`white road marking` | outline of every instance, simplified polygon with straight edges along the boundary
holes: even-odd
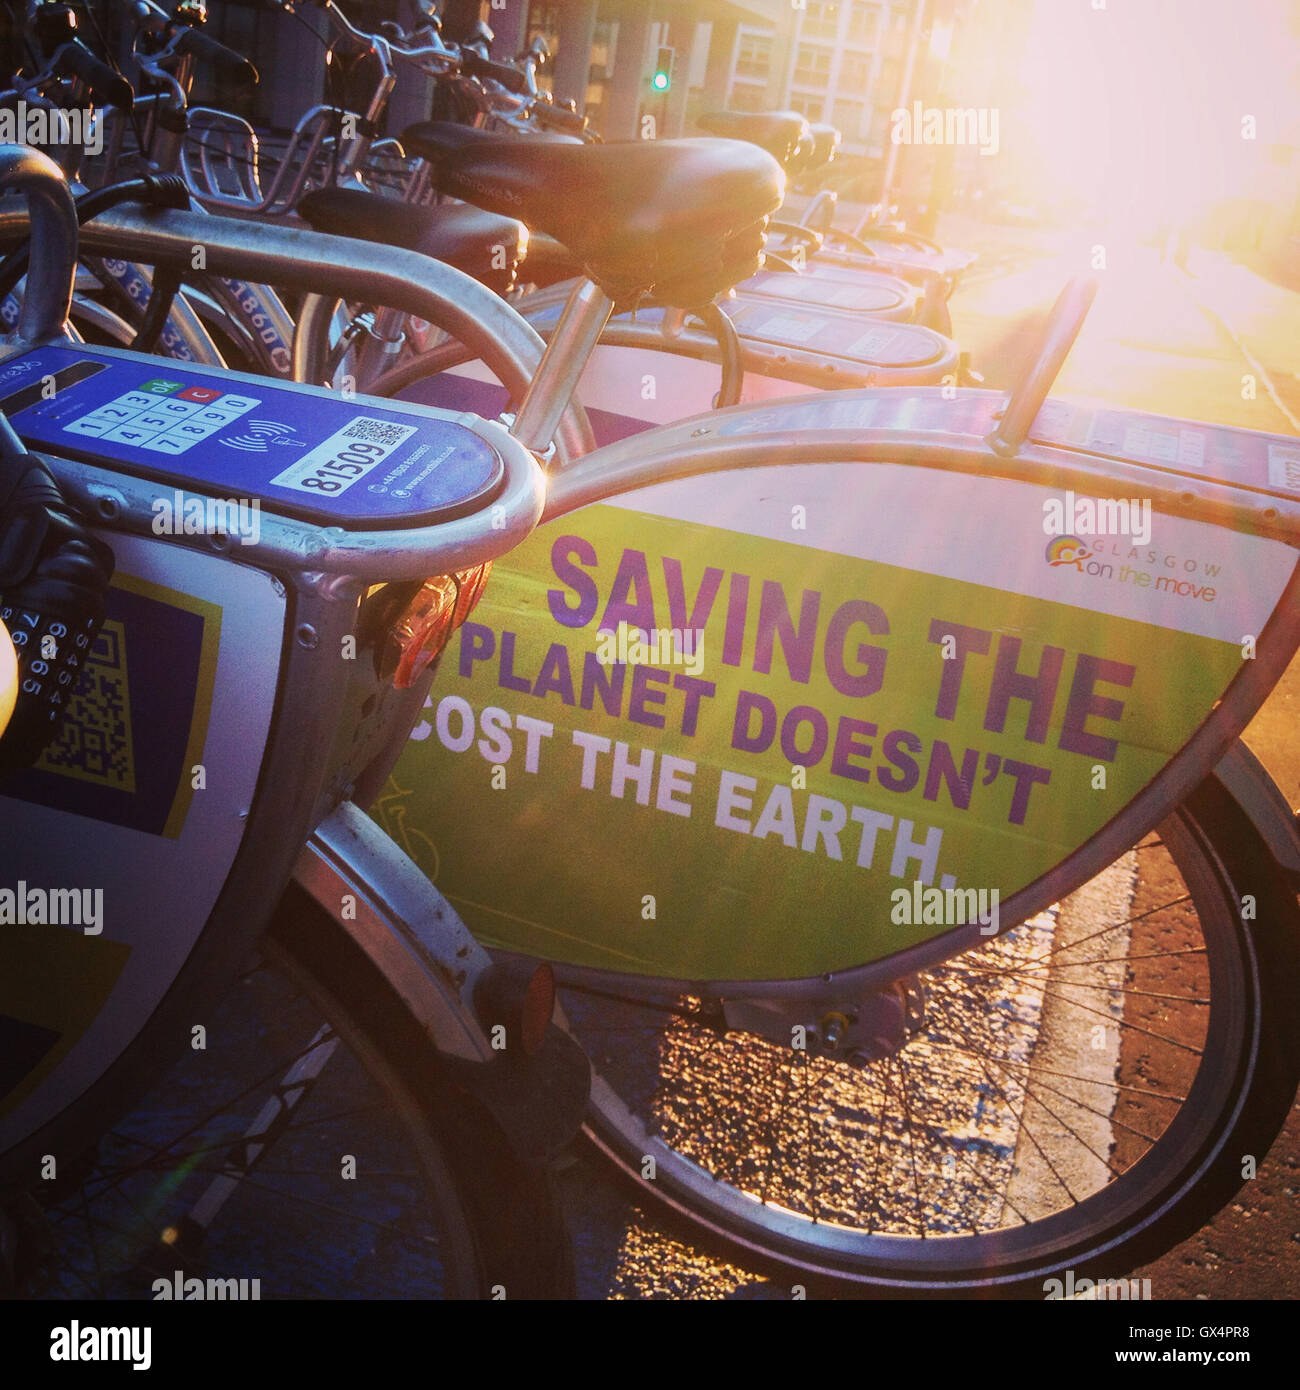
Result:
[[[1113,1141],[1111,1118],[1118,1096],[1115,1084],[1120,1052],[1119,1027],[1109,1027],[1099,1015],[1122,1021],[1126,954],[1130,935],[1127,926],[1097,935],[1099,922],[1128,922],[1137,879],[1137,853],[1130,852],[1060,904],[1037,1041],[1029,1070],[1029,1098],[1022,1112],[1014,1172],[1007,1191],[1008,1204],[1028,1220],[1042,1217],[1070,1202],[1067,1191],[1076,1198],[1089,1195],[1109,1182],[1107,1165]],[[1115,986],[1115,993],[1093,988],[1097,984]]]

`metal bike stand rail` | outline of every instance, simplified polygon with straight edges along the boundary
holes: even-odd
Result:
[[[26,205],[19,215],[25,236],[30,234],[40,254],[34,254],[28,271],[28,286],[15,332],[7,340],[35,345],[61,336],[70,307],[77,255],[78,235],[75,207],[58,166],[45,155],[26,147],[10,146],[0,149],[0,185],[26,194]]]
[[[459,339],[487,364],[512,394],[523,398],[545,351],[543,341],[508,305],[470,277],[445,264],[404,249],[375,245],[366,248],[367,264],[359,264],[357,241],[302,229],[187,212],[117,208],[85,224],[80,231],[83,251],[143,262],[192,268],[196,248],[203,248],[206,272],[390,306],[434,323]],[[582,409],[571,402],[559,421],[556,446],[572,458],[591,451],[595,444]],[[24,209],[0,211],[0,245],[14,245],[32,232],[32,219]]]

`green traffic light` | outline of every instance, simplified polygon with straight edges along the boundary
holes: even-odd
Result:
[[[668,91],[671,84],[674,62],[674,51],[672,47],[665,46],[659,48],[656,61],[653,67],[651,84],[654,91],[661,93]]]

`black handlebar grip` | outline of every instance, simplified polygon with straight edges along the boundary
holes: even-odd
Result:
[[[471,49],[462,48],[460,54],[462,71],[471,76],[488,78],[494,80],[507,90],[518,95],[530,95],[527,79],[524,74],[514,67],[483,58]]]
[[[235,80],[250,85],[255,85],[261,80],[257,68],[246,58],[202,31],[192,27],[183,27],[176,45],[176,51],[182,54],[190,54],[220,70]]]
[[[536,118],[541,125],[551,127],[577,135],[583,134],[587,127],[587,120],[584,115],[552,104],[539,103],[535,109]]]
[[[101,105],[109,105],[128,113],[134,105],[134,92],[130,82],[94,55],[80,40],[74,39],[63,45],[54,57],[53,70],[61,75],[75,76],[86,84],[94,100]]]

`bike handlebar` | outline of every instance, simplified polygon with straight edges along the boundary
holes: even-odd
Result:
[[[458,71],[460,65],[458,57],[438,41],[433,44],[416,47],[403,46],[403,42],[392,38],[387,40],[392,58],[416,67],[425,68],[427,64],[438,63],[438,71],[429,75],[442,76]]]
[[[77,262],[78,230],[75,202],[61,170],[48,156],[26,146],[0,146],[0,190],[17,189],[26,194],[31,230],[31,248],[25,290],[16,332],[17,341],[33,345],[46,342],[62,335],[70,307]]]
[[[175,52],[182,55],[189,54],[218,68],[234,79],[249,85],[255,85],[261,80],[258,70],[249,60],[199,29],[188,26],[179,26],[174,47]]]
[[[50,70],[57,75],[76,77],[86,84],[94,100],[100,105],[110,105],[128,113],[134,105],[134,93],[129,81],[98,58],[77,39],[72,39],[60,47],[51,60]]]
[[[362,48],[367,48],[377,56],[386,75],[391,75],[393,60],[417,66],[435,62],[445,69],[454,69],[460,66],[460,56],[440,40],[441,22],[432,3],[417,3],[416,8],[421,20],[414,34],[401,31],[392,21],[385,21],[380,28],[394,32],[369,33],[354,26],[334,0],[267,0],[271,6],[291,13],[297,3],[306,3],[323,12],[337,32]],[[433,42],[413,45],[412,40],[425,28],[429,31]]]
[[[186,109],[188,102],[186,93],[174,76],[163,68],[157,60],[159,55],[145,55],[136,49],[133,54],[142,73],[155,81],[165,88],[168,107],[175,112],[182,112]]]
[[[532,112],[537,122],[541,127],[554,129],[564,133],[580,136],[586,135],[588,126],[587,118],[582,114],[564,107],[542,100],[535,104]]]
[[[536,96],[535,84],[530,83],[528,74],[512,66],[480,57],[473,49],[463,49],[460,56],[461,70],[469,76],[489,78],[517,96]]]
[[[128,5],[134,27],[159,34],[164,33],[170,22],[169,17],[151,0],[132,0]]]

